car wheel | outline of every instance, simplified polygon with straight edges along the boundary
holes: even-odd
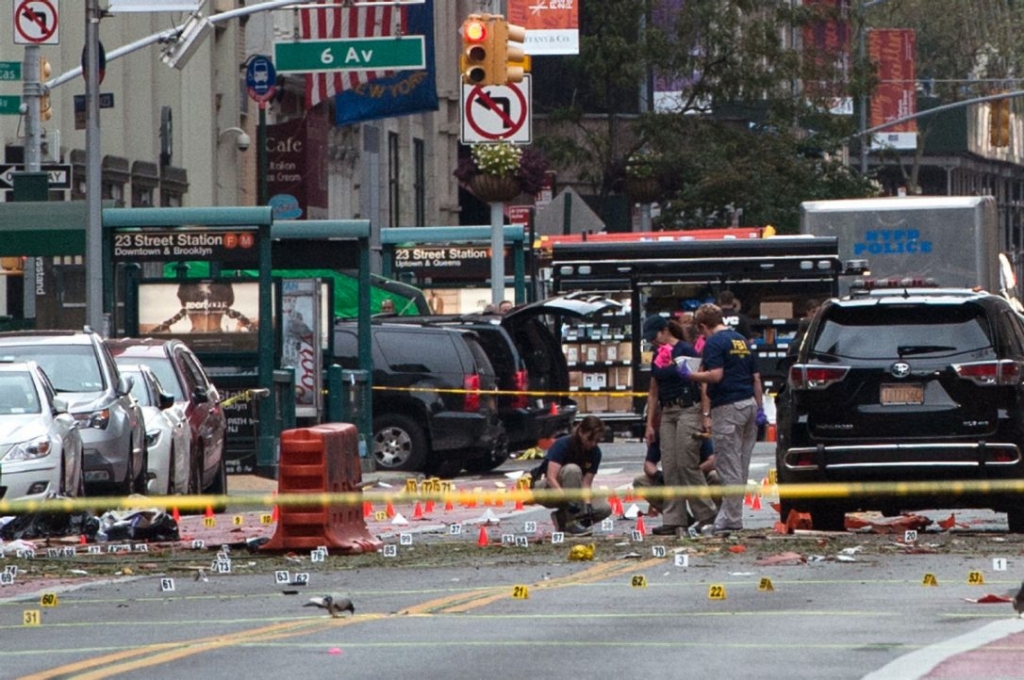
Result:
[[[845,510],[840,507],[822,504],[811,506],[810,511],[813,529],[817,531],[845,531]]]
[[[426,462],[427,446],[426,438],[421,427],[409,417],[398,415],[387,415],[374,420],[373,454],[378,468],[388,470],[420,471]]]
[[[464,467],[467,472],[474,474],[485,473],[496,469],[509,459],[508,441],[503,438],[486,457],[472,460],[465,462]]]
[[[1007,510],[1008,526],[1009,533],[1024,533],[1024,508],[1019,508],[1015,509]]]

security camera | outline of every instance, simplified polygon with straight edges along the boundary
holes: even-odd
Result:
[[[247,151],[251,144],[251,139],[249,135],[243,132],[237,136],[236,143],[237,149],[241,152]]]

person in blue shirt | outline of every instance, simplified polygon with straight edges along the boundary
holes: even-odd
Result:
[[[603,498],[592,498],[589,493],[602,459],[602,453],[598,443],[604,439],[605,423],[595,416],[585,416],[577,425],[571,434],[556,439],[549,448],[540,467],[543,478],[534,485],[534,489],[551,489],[582,492],[569,498],[542,501],[542,505],[555,510],[551,515],[555,530],[579,536],[591,534],[590,525],[611,516],[610,504]]]
[[[712,432],[716,457],[716,467],[722,484],[726,486],[745,486],[748,480],[751,455],[756,441],[758,424],[767,420],[763,411],[761,378],[756,362],[746,338],[725,323],[721,308],[713,304],[704,304],[695,313],[695,323],[707,339],[703,351],[703,363],[700,371],[689,372],[680,367],[681,373],[687,373],[690,380],[703,383],[707,386],[702,399],[702,415],[704,426]],[[742,529],[742,495],[728,495],[722,499],[711,533],[715,535],[724,535]]]
[[[682,326],[659,315],[651,315],[644,321],[643,328],[644,340],[652,344],[655,350],[648,393],[645,439],[648,444],[659,441],[665,487],[706,487],[706,480],[699,468],[700,441],[694,437],[702,431],[699,387],[679,374],[677,363],[688,357],[699,357],[692,345],[684,340]],[[653,535],[675,535],[691,526],[697,532],[714,520],[716,509],[709,496],[699,493],[692,495],[679,495],[665,499],[662,525],[651,530]],[[690,526],[689,517],[695,517],[695,524]]]

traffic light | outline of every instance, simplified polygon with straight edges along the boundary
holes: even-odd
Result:
[[[990,102],[990,145],[993,147],[1008,147],[1010,143],[1010,99],[1006,98]]]
[[[526,71],[524,46],[526,31],[524,27],[511,24],[502,18],[495,21],[495,40],[496,50],[494,60],[497,68],[496,79],[501,84],[522,82]]]
[[[460,69],[464,83],[472,85],[487,85],[496,83],[493,77],[494,61],[494,41],[493,20],[490,15],[472,14],[463,22],[461,31],[463,48],[460,58]]]
[[[42,85],[40,97],[40,117],[42,121],[49,121],[52,117],[52,113],[49,89]],[[44,82],[49,79],[52,73],[52,68],[46,57],[40,57],[40,81]]]

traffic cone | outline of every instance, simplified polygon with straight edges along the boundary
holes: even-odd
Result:
[[[524,505],[522,500],[521,499],[517,499],[515,505],[514,510],[518,511],[523,510],[524,510]]]
[[[446,500],[444,511],[447,512],[451,511],[455,508],[454,507],[452,500],[450,498]]]
[[[777,428],[775,424],[770,424],[767,426],[766,437],[766,442],[773,442],[777,441]]]
[[[280,515],[279,506],[275,503],[272,508],[271,519],[274,523],[280,521]]]
[[[388,501],[386,505],[386,515],[389,519],[394,517],[396,513],[395,509],[392,502]]]
[[[211,505],[207,505],[206,508],[204,516],[209,518],[213,518],[215,515],[214,513]]]
[[[751,495],[750,493],[746,493],[743,502],[744,506],[750,507],[752,504]]]
[[[81,534],[79,539],[79,543],[83,545],[87,544],[88,542],[87,536],[85,534]]]
[[[180,523],[181,518],[179,510],[176,506],[172,508],[172,517],[175,522],[176,523]]]
[[[421,505],[419,501],[417,501],[414,507],[413,519],[423,519],[423,511]]]
[[[640,533],[641,537],[646,535],[646,531],[644,523],[643,516],[641,515],[637,517],[635,530]]]
[[[372,501],[363,501],[363,518],[366,519],[372,517],[373,513]]]
[[[434,500],[427,500],[425,504],[424,513],[427,514],[434,512]]]
[[[489,537],[485,526],[481,526],[479,535],[478,540],[478,546],[483,547],[489,545]]]
[[[759,493],[753,496],[751,506],[751,510],[758,511],[762,509],[762,506]]]

